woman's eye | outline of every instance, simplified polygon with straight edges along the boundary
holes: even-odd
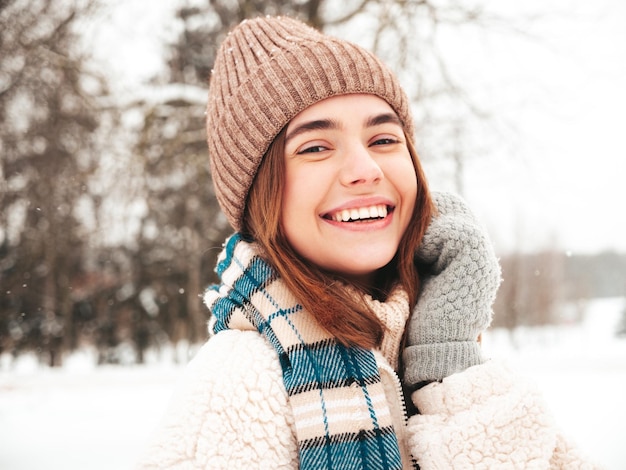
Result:
[[[372,144],[373,145],[386,145],[398,143],[398,140],[390,137],[383,137],[385,138],[380,138],[375,140]]]
[[[298,154],[315,153],[323,152],[323,151],[327,150],[327,148],[323,146],[319,145],[318,145],[313,146],[304,148],[299,151],[298,150]]]

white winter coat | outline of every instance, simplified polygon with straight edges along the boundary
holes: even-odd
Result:
[[[139,468],[145,469],[298,469],[298,451],[292,414],[283,382],[281,368],[275,351],[259,333],[252,331],[223,331],[212,337],[189,364],[185,377]],[[415,391],[412,398],[421,413],[410,418],[405,426],[401,414],[397,415],[400,446],[410,451],[422,469],[594,469],[562,439],[537,393],[500,364],[490,361]],[[392,410],[402,410],[402,400],[395,374],[382,357],[377,355],[386,389]]]

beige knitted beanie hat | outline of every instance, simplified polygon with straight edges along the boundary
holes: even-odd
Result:
[[[407,98],[394,74],[375,56],[357,45],[325,35],[299,21],[285,17],[263,17],[244,21],[229,33],[218,51],[211,77],[206,121],[211,170],[217,198],[224,213],[235,230],[241,229],[247,196],[261,161],[271,143],[292,118],[311,105],[331,96],[354,93],[374,94],[385,100],[397,113],[408,135],[413,137],[413,123]]]

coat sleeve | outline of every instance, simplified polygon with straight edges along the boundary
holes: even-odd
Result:
[[[296,468],[298,464],[293,418],[282,379],[282,374],[276,353],[258,333],[246,331],[223,331],[211,338],[188,365],[182,382],[175,393],[169,408],[138,467],[142,470],[159,469]]]
[[[413,393],[412,398],[420,413],[411,417],[408,424],[409,444],[412,454],[423,470],[459,468],[554,469],[595,469],[593,465],[583,459],[573,447],[567,444],[558,431],[538,391],[530,384],[516,376],[502,364],[490,361],[449,377],[440,382],[431,384]]]

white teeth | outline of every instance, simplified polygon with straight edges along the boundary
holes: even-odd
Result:
[[[386,217],[388,212],[386,205],[380,204],[382,205],[377,205],[368,207],[364,207],[357,209],[346,209],[338,211],[332,216],[332,219],[338,222],[347,222],[351,220],[360,220]]]

